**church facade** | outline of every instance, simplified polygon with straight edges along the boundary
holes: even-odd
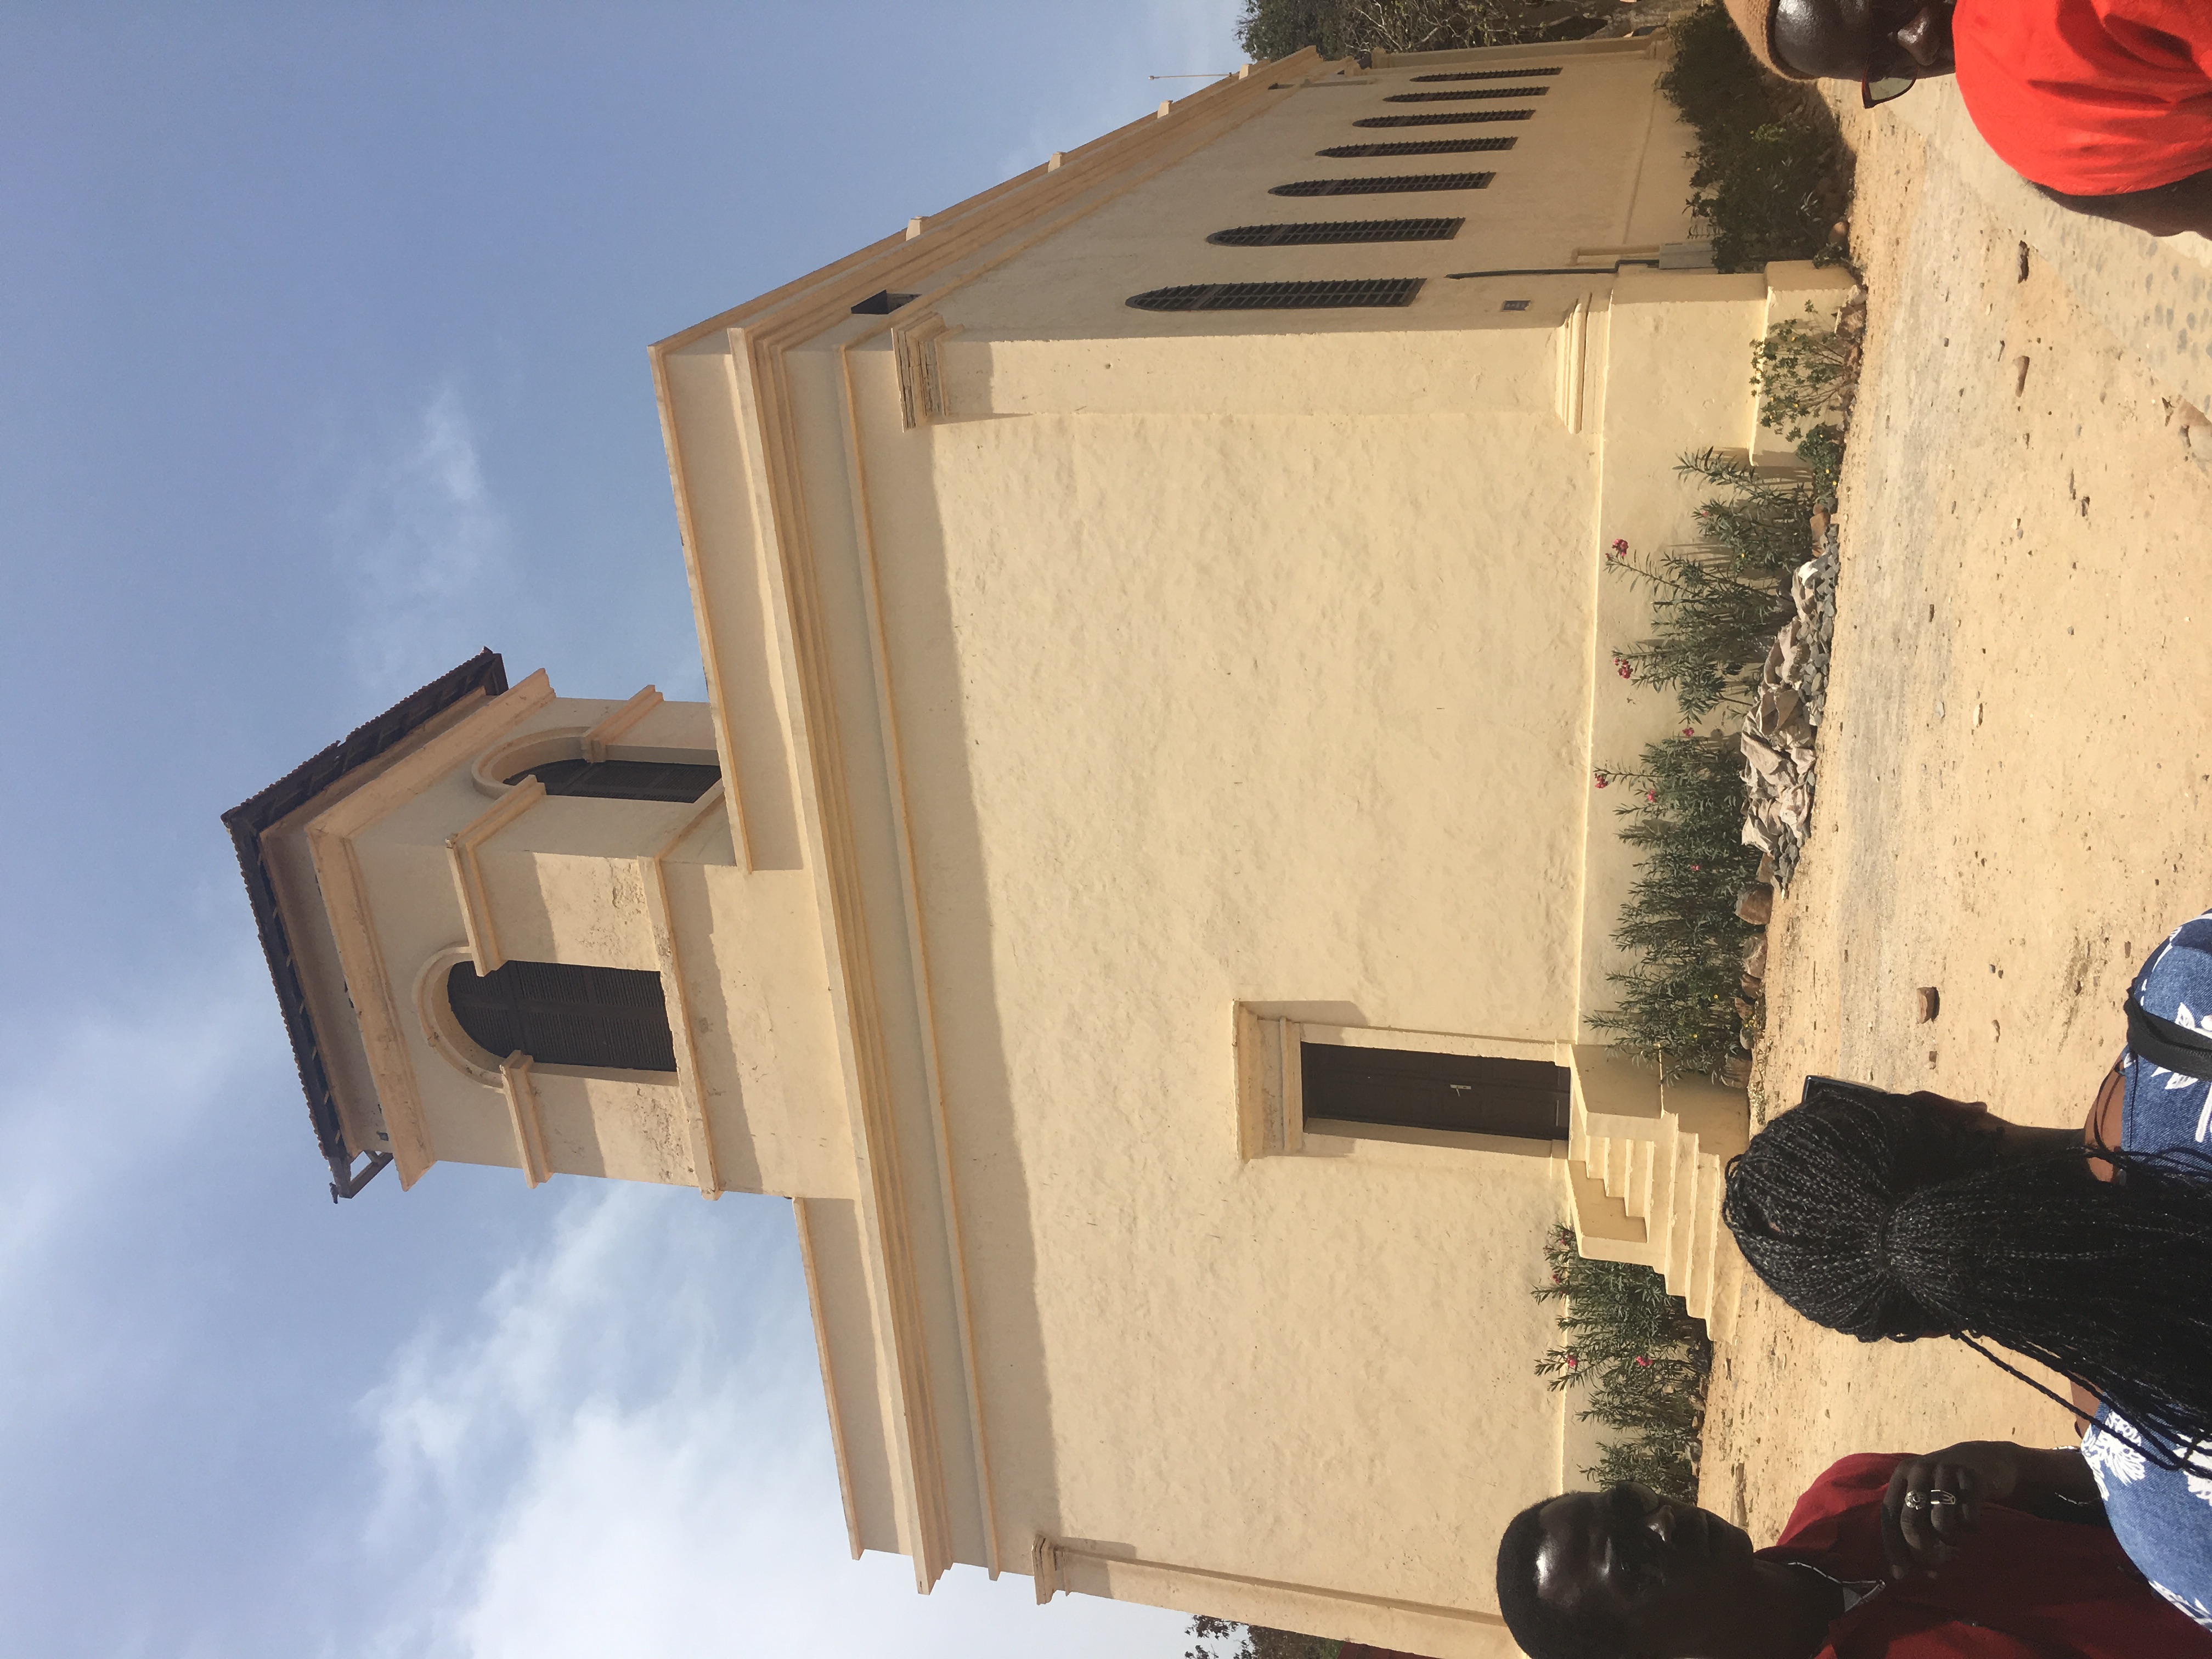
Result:
[[[567,697],[486,653],[229,814],[336,1193],[391,1167],[406,1186],[450,1160],[789,1198],[801,1238],[852,1547],[906,1553],[924,1590],[957,1562],[1084,1591],[1468,1659],[1510,1653],[1487,1579],[1503,1522],[1589,1461],[1580,1425],[1534,1372],[1553,1315],[1530,1297],[1550,1227],[1577,1224],[1589,1252],[1652,1262],[1717,1322],[1732,1304],[1712,1182],[1744,1131],[1741,1096],[1657,1087],[1597,1042],[1613,921],[1632,869],[1592,778],[1672,725],[1671,704],[1616,678],[1610,652],[1645,630],[1638,596],[1601,577],[1605,545],[1685,540],[1694,501],[1672,471],[1683,450],[1759,445],[1745,357],[1770,319],[1834,302],[1839,280],[1802,266],[1717,275],[1685,222],[1689,138],[1656,92],[1660,47],[1640,39],[1326,64],[1308,53],[1222,82],[653,349],[708,701]]]

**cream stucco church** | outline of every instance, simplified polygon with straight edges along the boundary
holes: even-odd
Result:
[[[708,700],[566,695],[485,653],[383,714],[228,815],[335,1194],[349,1198],[388,1164],[404,1188],[454,1161],[789,1199],[802,1245],[852,1548],[903,1553],[925,1590],[956,1562],[1101,1594],[1462,1658],[1510,1654],[1487,1578],[1503,1520],[1589,1461],[1581,1431],[1533,1372],[1552,1315],[1528,1297],[1547,1228],[1571,1219],[1592,1252],[1651,1262],[1717,1322],[1733,1305],[1712,1182],[1745,1131],[1741,1097],[1657,1086],[1594,1040],[1629,862],[1590,777],[1671,724],[1671,706],[1614,678],[1608,652],[1644,629],[1634,594],[1600,577],[1605,544],[1683,540],[1693,501],[1672,469],[1686,448],[1757,447],[1747,343],[1843,280],[1800,265],[1717,275],[1685,220],[1690,137],[1657,94],[1659,43],[1634,39],[1334,64],[1305,54],[1224,81],[653,348]]]

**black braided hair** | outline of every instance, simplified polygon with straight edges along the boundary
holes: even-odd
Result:
[[[2037,1360],[2081,1384],[2126,1422],[2118,1431],[2160,1467],[2212,1469],[2212,1158],[2191,1150],[2144,1155],[2101,1149],[2094,1154],[2117,1166],[2121,1179],[2109,1185],[2089,1176],[2087,1149],[2002,1158],[1998,1130],[1875,1088],[1817,1080],[1801,1105],[1777,1115],[1728,1166],[1723,1214],[1748,1263],[1790,1307],[1816,1323],[1867,1341],[1953,1335],[2055,1401],[2059,1397],[1981,1345],[1983,1338]]]

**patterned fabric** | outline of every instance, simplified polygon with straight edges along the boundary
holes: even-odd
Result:
[[[2107,1433],[2104,1413],[2083,1439],[2082,1451],[2100,1488],[2116,1534],[2131,1558],[2167,1600],[2212,1631],[2212,1478],[2155,1468],[2128,1441],[2124,1426]],[[2121,1144],[2123,1150],[2148,1152],[2194,1146],[2212,1153],[2212,1084],[2165,1070],[2124,1051],[2125,1076]],[[2212,912],[2187,921],[2154,951],[2132,983],[2132,994],[2145,1010],[2190,1030],[2212,1031]]]

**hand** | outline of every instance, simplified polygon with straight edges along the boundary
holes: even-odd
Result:
[[[1891,1578],[1900,1582],[1917,1571],[1932,1577],[1960,1552],[1978,1524],[1983,1502],[2008,1498],[2020,1480],[2018,1449],[2003,1443],[1964,1443],[1926,1456],[1902,1460],[1894,1470],[1883,1501],[1881,1526]]]

